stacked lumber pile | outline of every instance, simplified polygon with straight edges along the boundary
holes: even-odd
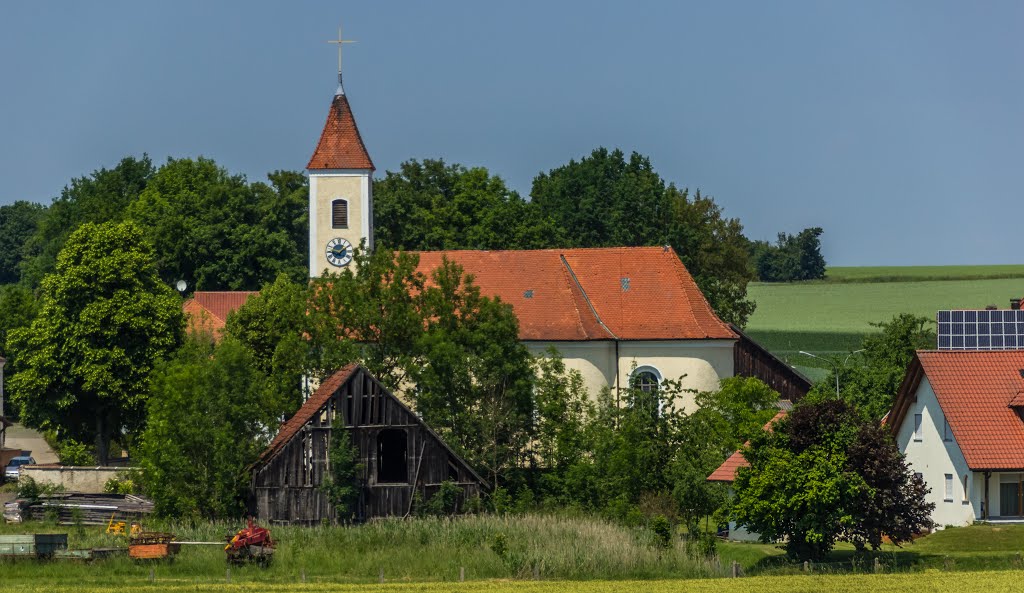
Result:
[[[19,500],[20,516],[15,520],[39,520],[56,518],[58,523],[64,525],[80,524],[85,525],[107,525],[113,516],[115,521],[138,521],[152,513],[154,505],[152,501],[133,495],[69,493],[51,495],[32,501]],[[5,512],[6,519],[9,513]]]

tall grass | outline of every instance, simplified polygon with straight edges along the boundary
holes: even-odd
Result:
[[[319,582],[376,582],[382,569],[387,581],[455,581],[462,567],[467,579],[532,579],[535,573],[542,579],[637,579],[710,577],[724,574],[717,561],[693,558],[678,538],[668,550],[660,548],[651,532],[638,528],[627,528],[595,518],[542,515],[511,517],[484,515],[467,517],[377,521],[362,526],[272,527],[273,536],[278,543],[274,561],[269,568],[245,567],[233,570],[234,581],[295,582],[304,574],[308,580]],[[225,558],[221,546],[185,546],[173,563],[139,564],[122,557],[86,564],[54,562],[8,562],[0,567],[4,580],[65,582],[70,578],[84,583],[147,582],[150,568],[160,580],[211,582],[225,579]],[[126,540],[104,535],[102,527],[61,527],[32,524],[0,527],[0,532],[67,532],[73,548],[123,546]],[[242,523],[210,523],[192,524],[152,522],[146,529],[174,532],[180,541],[224,541],[224,536],[240,529]]]

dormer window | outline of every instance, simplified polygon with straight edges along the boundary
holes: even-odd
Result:
[[[348,202],[344,199],[336,199],[332,201],[332,228],[337,229],[345,229],[349,227],[348,206]]]

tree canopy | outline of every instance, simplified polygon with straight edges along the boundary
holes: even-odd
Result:
[[[766,241],[754,241],[751,245],[752,256],[759,280],[765,282],[785,282],[824,279],[826,271],[826,262],[820,251],[820,237],[824,231],[821,227],[806,228],[795,236],[785,233],[779,233],[776,244],[771,244]]]
[[[256,369],[249,351],[230,337],[215,346],[210,335],[192,335],[170,360],[158,364],[151,377],[146,428],[142,435],[141,462],[145,472],[146,487],[160,515],[182,519],[236,518],[245,515],[249,480],[246,470],[268,443],[268,430],[275,427],[279,412],[275,401],[263,387],[263,375]]]
[[[812,398],[800,404],[786,417],[774,424],[773,429],[755,436],[743,454],[751,466],[739,470],[734,484],[735,494],[732,511],[738,523],[761,535],[763,542],[784,539],[787,555],[798,560],[823,560],[839,540],[849,541],[862,551],[869,547],[876,550],[881,546],[883,534],[898,546],[931,525],[930,514],[935,505],[925,502],[926,489],[922,481],[911,472],[893,439],[877,421],[867,420],[850,404],[834,398],[816,400]]]
[[[57,258],[55,272],[45,277],[41,286],[40,309],[31,326],[11,330],[8,342],[18,356],[18,368],[10,379],[11,392],[23,422],[32,427],[58,430],[62,436],[85,442],[94,442],[99,462],[106,462],[112,438],[126,447],[143,426],[149,374],[156,361],[168,355],[179,345],[184,324],[180,298],[158,277],[151,248],[135,223],[125,223],[85,224],[71,234]]]

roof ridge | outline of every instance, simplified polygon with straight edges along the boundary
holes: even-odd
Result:
[[[578,288],[585,301],[589,307],[599,325],[614,339],[619,340],[618,336],[604,323],[579,280],[564,255],[559,255],[560,259],[563,265]]]

